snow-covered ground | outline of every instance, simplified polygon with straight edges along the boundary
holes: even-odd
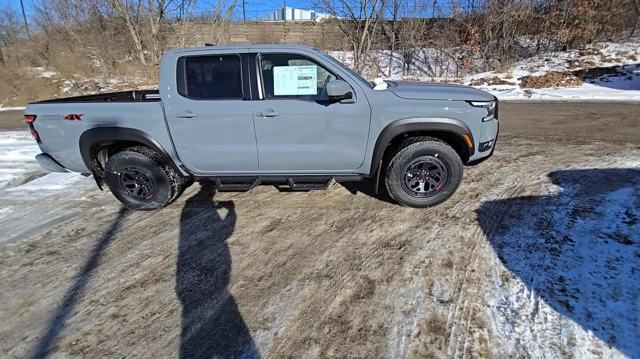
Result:
[[[5,194],[12,192],[29,192],[58,190],[66,187],[83,178],[81,175],[73,173],[48,173],[39,166],[35,159],[35,155],[41,152],[28,131],[0,131],[0,191],[4,190]]]
[[[501,100],[532,100],[557,101],[640,101],[640,71],[634,80],[626,83],[634,88],[629,90],[604,87],[600,85],[585,83],[577,87],[563,88],[523,89],[516,85],[475,86],[493,94]]]
[[[0,112],[5,111],[20,111],[25,109],[25,107],[5,107],[0,104]]]
[[[43,172],[33,157],[40,152],[38,147],[28,131],[12,131],[10,132],[0,132],[0,189],[13,185],[22,183],[30,177],[44,173]]]
[[[498,261],[517,279],[506,278],[494,283],[488,314],[496,331],[496,338],[504,352],[529,354],[533,357],[545,357],[554,351],[562,356],[585,358],[602,356],[638,358],[640,352],[640,284],[637,264],[640,246],[640,208],[637,201],[640,197],[640,160],[636,158],[609,158],[605,161],[613,164],[618,168],[567,169],[548,174],[553,186],[544,185],[542,195],[507,199],[483,203],[479,212],[481,222],[492,223],[488,218],[483,218],[483,210],[492,206],[508,212],[489,239]]]
[[[558,100],[562,101],[582,100],[640,101],[640,41],[630,41],[620,43],[601,42],[578,50],[542,54],[519,61],[506,71],[502,72],[491,71],[478,73],[463,77],[458,77],[458,68],[450,52],[445,53],[434,49],[423,49],[416,54],[411,68],[408,74],[403,74],[403,63],[401,54],[391,54],[386,50],[375,55],[377,60],[367,71],[366,76],[371,79],[378,76],[384,79],[397,80],[403,79],[424,81],[461,83],[485,90],[495,95],[501,100]],[[522,78],[529,76],[542,76],[554,72],[571,74],[586,70],[591,70],[580,85],[542,88],[527,88],[522,85]],[[332,51],[331,55],[349,66],[354,62],[351,52]]]
[[[474,86],[493,93],[502,100],[521,100],[525,99],[540,100],[611,100],[640,101],[640,42],[629,42],[625,43],[599,43],[581,50],[545,54],[519,61],[507,72],[486,72],[467,76],[464,80],[464,84],[479,83],[483,79],[498,78],[503,81],[511,83],[498,85],[484,84]],[[589,69],[599,69],[610,73],[599,76],[595,75],[580,85],[575,86],[544,88],[539,89],[523,88],[521,79],[526,76],[542,76],[552,72],[574,72]]]

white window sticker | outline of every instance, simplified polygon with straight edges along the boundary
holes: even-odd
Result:
[[[317,65],[307,65],[303,66],[273,66],[274,86],[274,96],[300,95],[317,95]]]

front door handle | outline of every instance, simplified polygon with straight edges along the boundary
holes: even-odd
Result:
[[[198,116],[197,114],[189,110],[187,110],[184,112],[175,114],[176,117],[179,118],[193,118]]]
[[[257,112],[255,116],[267,118],[268,117],[274,117],[279,116],[279,113],[277,111],[269,109],[265,112]]]

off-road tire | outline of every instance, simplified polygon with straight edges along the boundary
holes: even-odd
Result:
[[[385,171],[385,184],[388,192],[391,198],[401,205],[410,207],[421,208],[434,206],[443,202],[452,196],[460,184],[463,177],[463,164],[461,158],[451,146],[444,142],[438,139],[430,137],[415,137],[407,140],[393,156],[388,162]],[[422,158],[427,159],[436,159],[446,168],[447,178],[443,183],[442,187],[435,193],[426,197],[419,197],[415,194],[410,194],[410,190],[402,183],[405,179],[405,171],[412,162]]]
[[[108,160],[105,167],[105,181],[113,195],[127,208],[138,210],[153,210],[162,208],[174,201],[182,192],[189,180],[182,177],[169,165],[163,159],[159,154],[149,148],[142,146],[127,147],[112,155]],[[123,183],[122,175],[133,170],[141,174],[142,178],[149,180],[152,185],[148,194],[143,197],[137,197],[130,193]]]

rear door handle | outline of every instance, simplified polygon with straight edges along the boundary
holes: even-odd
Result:
[[[179,118],[193,118],[198,116],[197,114],[189,110],[187,110],[184,112],[175,114],[176,117]]]
[[[279,113],[277,111],[273,110],[268,110],[265,112],[257,112],[255,116],[267,118],[268,117],[274,117],[279,116]]]

